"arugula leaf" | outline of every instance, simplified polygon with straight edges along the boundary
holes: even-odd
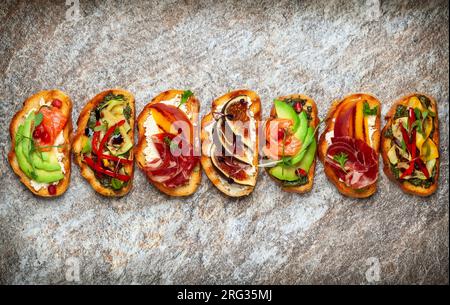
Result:
[[[123,114],[127,121],[129,121],[131,117],[131,107],[127,104],[123,109]]]
[[[402,117],[408,117],[408,108],[403,105],[398,105],[396,109],[396,111],[394,116],[394,120],[395,120]]]
[[[391,139],[393,138],[393,133],[392,126],[389,126],[391,127],[387,128],[384,134],[385,137]]]
[[[181,100],[178,106],[178,108],[180,107],[187,102],[189,98],[193,95],[193,92],[189,90],[185,90],[187,91],[184,91],[181,97]]]
[[[345,163],[346,163],[348,159],[348,155],[345,153],[342,152],[333,156],[333,159],[340,164],[341,168],[345,171]]]
[[[363,107],[363,111],[364,115],[375,115],[377,114],[378,106],[373,107],[375,108],[370,108],[370,106],[368,102],[366,101],[364,101]]]
[[[40,112],[38,112],[35,116],[34,126],[36,127],[36,126],[40,125],[43,119],[43,114]]]

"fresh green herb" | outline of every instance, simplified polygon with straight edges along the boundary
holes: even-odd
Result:
[[[35,116],[34,126],[36,126],[40,125],[43,119],[43,114],[40,112],[38,112]]]
[[[396,109],[396,111],[394,116],[394,120],[395,120],[402,117],[408,117],[408,108],[403,105],[398,105]]]
[[[171,151],[176,150],[174,149],[178,149],[178,144],[171,140],[170,138],[166,136],[166,137],[163,138],[164,143],[165,143],[169,146]]]
[[[375,108],[370,108],[370,106],[368,102],[366,101],[364,101],[363,107],[363,111],[364,115],[376,115],[378,110],[378,106],[373,107]]]
[[[333,158],[335,161],[339,163],[341,168],[345,171],[345,163],[346,163],[348,159],[348,155],[345,153],[341,152],[341,153],[334,155]]]
[[[388,127],[390,128],[387,128],[384,134],[385,137],[391,139],[393,138],[393,135],[392,126]]]
[[[411,126],[411,130],[415,128],[417,129],[417,131],[423,135],[424,135],[423,127],[422,122],[421,120],[416,120],[416,122],[415,120]]]
[[[417,108],[414,108],[415,118],[416,120],[420,120],[422,116],[422,114],[419,108],[415,107]]]
[[[123,109],[123,114],[127,121],[129,121],[131,117],[131,111],[132,113],[131,107],[127,104]]]
[[[390,167],[391,171],[396,179],[399,179],[400,175],[400,171],[395,165],[391,164]]]
[[[178,106],[178,108],[180,107],[187,102],[189,98],[193,95],[193,92],[189,90],[185,90],[187,91],[184,91],[181,97],[181,100]]]
[[[116,136],[120,134],[120,129],[116,127],[113,133],[114,136]]]

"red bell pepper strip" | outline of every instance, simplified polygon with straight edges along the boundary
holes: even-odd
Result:
[[[116,128],[124,124],[126,120],[122,120],[120,121],[109,128],[103,137],[98,148],[97,155],[98,156],[97,161],[97,163],[100,167],[101,165],[101,161],[104,155],[103,154],[104,147],[109,138],[115,130]]]
[[[109,176],[120,180],[125,182],[129,181],[131,177],[130,176],[117,173],[110,170],[105,169],[96,163],[90,158],[86,156],[84,156],[84,161],[95,171]]]
[[[430,175],[427,168],[422,159],[418,158],[417,157],[416,162],[420,169],[427,179],[430,178]]]
[[[100,131],[95,131],[93,135],[92,144],[92,149],[94,152],[94,153],[98,154],[98,144],[100,133]],[[97,121],[96,123],[96,127],[101,125],[100,121]]]
[[[117,157],[115,156],[103,154],[101,154],[100,157],[102,159],[106,159],[118,162],[125,164],[130,164],[134,161],[126,159]]]
[[[411,135],[408,142],[406,142],[409,150],[411,154],[411,159],[410,164],[408,168],[405,172],[404,171],[400,177],[400,179],[401,179],[413,173],[415,166],[416,161],[417,163],[416,156],[416,129],[411,129],[413,124],[415,120],[415,115],[414,110],[413,108],[409,108],[409,115],[408,124]],[[406,133],[406,131],[402,125],[401,126],[402,134],[405,139],[404,130]]]
[[[102,139],[100,143],[99,149],[99,153],[101,154],[106,143],[109,137],[110,137],[117,127],[119,127],[125,123],[125,120],[122,120],[120,121],[109,128]]]

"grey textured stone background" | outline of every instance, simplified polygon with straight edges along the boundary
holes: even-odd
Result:
[[[212,2],[80,1],[80,19],[68,21],[65,1],[7,1],[0,2],[0,98],[1,182],[0,205],[0,283],[68,283],[71,266],[78,261],[82,283],[370,283],[370,263],[380,261],[380,283],[448,283],[449,184],[448,131],[449,89],[449,34],[447,1],[334,1]],[[272,98],[283,94],[304,93],[316,100],[321,117],[325,116],[331,101],[352,92],[371,92],[382,101],[384,115],[395,99],[410,92],[423,91],[435,97],[439,103],[441,143],[441,174],[438,193],[426,199],[405,195],[380,172],[378,192],[368,200],[354,200],[342,197],[326,179],[321,164],[317,166],[314,189],[306,195],[284,193],[262,172],[253,195],[235,201],[221,195],[205,176],[197,193],[188,199],[171,199],[161,194],[147,182],[141,172],[136,172],[134,189],[123,199],[107,199],[95,194],[74,165],[70,187],[63,197],[53,200],[37,199],[19,182],[10,169],[6,157],[10,144],[7,127],[14,112],[20,109],[24,98],[42,89],[58,88],[68,93],[74,101],[74,123],[84,104],[97,93],[111,87],[121,87],[135,93],[138,113],[158,92],[171,88],[192,89],[201,100],[202,114],[208,112],[212,99],[234,89],[249,88],[261,95],[264,116],[268,115]]]

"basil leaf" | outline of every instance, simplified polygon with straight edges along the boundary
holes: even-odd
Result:
[[[187,102],[187,101],[193,94],[193,92],[189,90],[185,90],[187,91],[184,91],[181,97],[181,100],[179,106],[178,104],[178,108],[180,107]]]
[[[366,101],[364,101],[363,107],[363,111],[364,115],[375,115],[377,114],[378,106],[373,107],[375,108],[370,108],[370,106],[368,102]]]

